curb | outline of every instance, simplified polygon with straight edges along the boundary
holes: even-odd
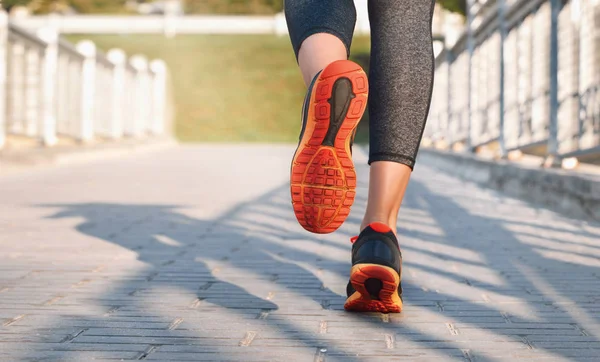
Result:
[[[9,150],[0,152],[0,176],[11,174],[15,172],[47,167],[67,165],[97,161],[136,154],[146,152],[150,152],[176,146],[177,142],[174,139],[162,137],[142,140],[131,140],[89,145],[78,145],[48,148],[40,147],[32,149],[13,151]]]
[[[431,149],[420,149],[419,160],[448,174],[456,176],[467,181],[471,181],[486,187],[492,188],[523,200],[535,203],[574,218],[594,219],[600,222],[600,176],[583,174],[559,169],[549,169],[534,167],[513,163],[503,160],[487,160],[473,155],[452,153]]]

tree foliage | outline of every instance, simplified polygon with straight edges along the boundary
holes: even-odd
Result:
[[[183,0],[186,13],[195,14],[208,14],[212,13],[223,14],[272,14],[280,12],[283,8],[283,0]],[[70,7],[81,13],[117,13],[125,11],[125,4],[126,0],[2,0],[2,6],[9,9],[13,6],[17,5],[26,6],[32,11],[36,13],[45,13],[53,11],[59,11],[67,7]],[[466,4],[466,0],[436,0],[440,5],[451,11],[465,14]]]
[[[2,7],[9,9],[13,7],[14,6],[22,6],[26,5],[32,1],[28,0],[3,0],[2,3]]]
[[[25,6],[34,13],[39,14],[65,10],[69,7],[80,13],[116,13],[124,11],[125,0],[4,0],[2,6],[10,10],[14,6]]]
[[[125,0],[68,0],[69,5],[73,8],[78,12],[83,13],[108,13],[123,12],[125,9]]]
[[[212,13],[223,14],[273,14],[282,11],[283,7],[283,0],[186,0],[185,5],[186,13],[197,14],[208,14]]]
[[[466,0],[437,0],[438,3],[442,6],[450,11],[460,13],[464,15],[466,14]]]

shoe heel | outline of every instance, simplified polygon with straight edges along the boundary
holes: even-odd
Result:
[[[356,292],[349,297],[345,305],[345,310],[378,312],[387,313],[400,313],[402,309],[402,301],[398,294],[398,289],[400,284],[401,278],[395,270],[386,266],[375,264],[357,264],[352,267],[350,281]]]

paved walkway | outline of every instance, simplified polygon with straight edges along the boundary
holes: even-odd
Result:
[[[400,231],[405,260],[405,310],[401,315],[353,314],[342,311],[349,268],[350,237],[356,233],[366,198],[366,166],[359,167],[359,198],[347,223],[334,235],[318,236],[306,233],[296,224],[290,205],[287,182],[291,146],[202,146],[177,148],[108,161],[28,172],[0,177],[0,361],[121,359],[164,360],[276,360],[299,361],[425,360],[488,361],[524,359],[555,360],[598,360],[600,353],[600,225],[581,222],[540,209],[441,174],[419,163],[401,214]],[[357,161],[363,166],[365,157],[357,152]]]

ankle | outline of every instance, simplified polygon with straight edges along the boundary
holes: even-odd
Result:
[[[365,216],[361,224],[360,229],[361,232],[369,225],[376,222],[382,223],[388,226],[396,236],[397,232],[396,223],[396,218],[394,217],[371,216]]]

